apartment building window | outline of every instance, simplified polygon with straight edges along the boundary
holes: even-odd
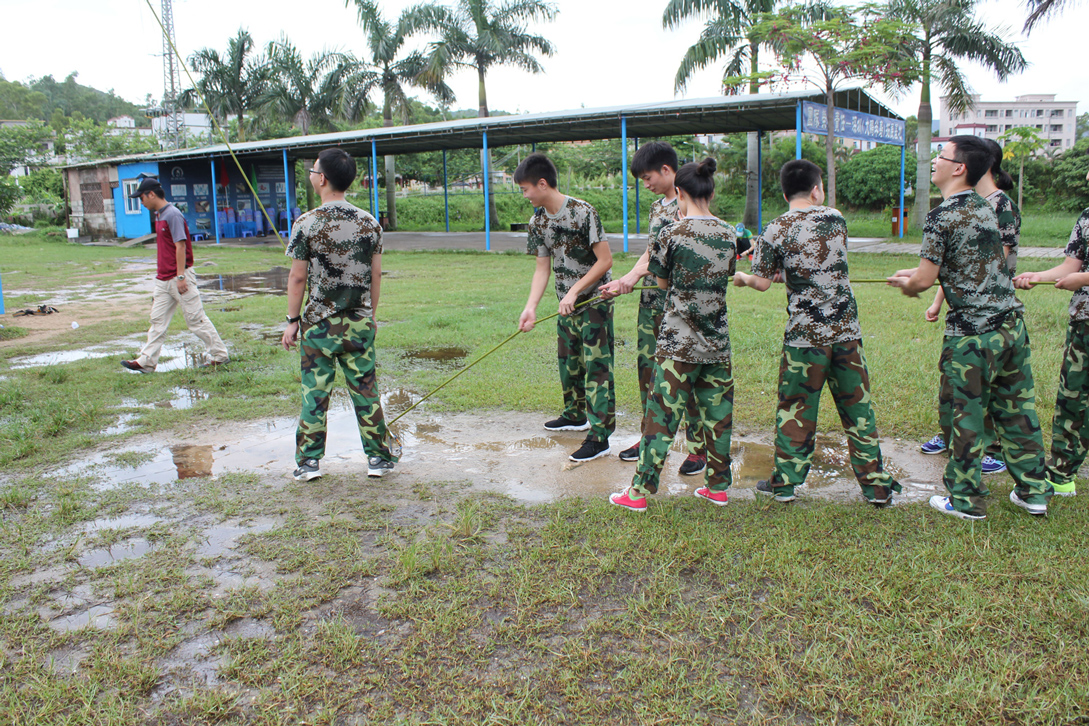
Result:
[[[1052,124],[1050,127],[1050,131],[1053,133],[1062,133],[1063,129],[1063,124]]]
[[[1060,109],[1053,109],[1050,114],[1051,117],[1062,117],[1064,112]]]
[[[1050,141],[1050,146],[1053,147],[1061,147],[1062,143],[1062,139],[1054,139]]]
[[[1042,109],[1037,109],[1035,113],[1036,117],[1040,117],[1044,116],[1044,110]]]
[[[986,132],[989,133],[997,132],[998,130],[998,126],[996,125],[987,125],[986,128]]]
[[[1038,130],[1043,130],[1043,125],[1041,124],[1036,124],[1035,127]]]
[[[986,110],[985,113],[985,117],[989,118],[993,118],[998,116],[998,111],[996,110]]]
[[[1007,118],[1015,116],[1014,115],[1014,113],[1012,109],[1008,109],[1005,111],[1005,115]]]

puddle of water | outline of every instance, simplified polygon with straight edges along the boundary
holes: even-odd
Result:
[[[116,423],[102,430],[99,434],[106,436],[119,435],[128,432],[132,428],[130,424],[137,418],[137,414],[126,413],[119,415]]]
[[[453,347],[434,347],[409,350],[404,353],[406,360],[415,361],[419,361],[452,365],[459,365],[466,356],[468,352],[464,349]]]
[[[275,527],[278,521],[269,519],[255,521],[244,524],[232,524],[226,523],[214,526],[206,530],[203,534],[204,541],[198,547],[195,554],[200,557],[220,556],[234,551],[238,544],[237,540],[241,537],[248,534],[265,532]]]
[[[89,627],[105,630],[113,628],[116,623],[112,615],[114,608],[107,605],[96,605],[84,611],[56,618],[48,622],[49,626],[60,632],[70,632]]]
[[[88,534],[99,531],[109,529],[119,530],[123,529],[148,527],[163,520],[153,515],[147,514],[130,514],[118,517],[97,519],[86,524],[83,531]]]
[[[197,275],[197,283],[202,291],[232,293],[236,296],[259,294],[286,295],[289,268],[277,266],[263,272],[232,275],[205,274]]]
[[[181,444],[170,447],[172,461],[176,469],[178,480],[191,478],[208,477],[212,475],[212,471],[214,458],[212,445],[197,445]]]
[[[197,402],[209,399],[208,393],[194,387],[186,386],[176,386],[171,389],[171,399],[155,403],[155,407],[180,410],[190,408]]]
[[[140,557],[153,549],[153,544],[142,538],[136,538],[126,542],[113,545],[109,547],[91,550],[87,552],[78,559],[78,563],[85,568],[101,567],[118,561]]]
[[[136,341],[132,339],[124,339],[76,350],[56,351],[29,356],[16,357],[10,360],[10,368],[16,369],[59,365],[89,359],[116,357],[119,361],[141,346],[143,341]],[[198,343],[172,343],[163,345],[159,362],[155,371],[161,372],[194,367],[203,361],[202,354],[203,346]],[[125,372],[118,363],[117,368],[118,372]]]

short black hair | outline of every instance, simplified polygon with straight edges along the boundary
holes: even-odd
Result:
[[[652,141],[641,146],[637,149],[631,160],[631,174],[638,179],[645,173],[661,170],[662,166],[667,166],[675,172],[678,170],[678,157],[676,152],[668,142],[660,141]]]
[[[356,162],[348,153],[339,148],[329,148],[320,152],[317,159],[321,172],[336,192],[345,192],[356,178],[357,172]]]
[[[551,188],[556,189],[558,175],[556,167],[550,159],[542,153],[534,152],[529,155],[519,164],[514,173],[514,180],[517,185],[525,181],[535,186],[539,180],[544,179]]]
[[[1010,191],[1014,186],[1012,178],[1001,166],[1003,159],[1003,149],[997,142],[991,139],[984,139],[984,142],[991,154],[992,158],[992,162],[989,170],[994,178],[995,185],[1000,189],[1004,191]]]
[[[954,144],[956,148],[956,153],[953,161],[965,164],[967,173],[967,182],[974,187],[983,176],[991,169],[993,157],[992,153],[982,138],[970,135],[958,135],[950,138],[948,143]]]
[[[161,187],[151,189],[146,192],[165,200],[165,194],[164,189],[160,186]]]
[[[715,189],[714,176],[717,166],[715,159],[708,157],[698,163],[692,162],[685,164],[677,171],[674,183],[677,188],[684,191],[691,199],[709,200],[713,197]]]
[[[784,164],[781,168],[780,175],[781,187],[784,195],[788,201],[800,195],[806,195],[821,182],[822,174],[820,167],[807,159],[794,159]]]

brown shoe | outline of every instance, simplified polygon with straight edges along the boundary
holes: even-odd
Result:
[[[150,373],[154,372],[154,368],[144,367],[139,364],[137,360],[122,360],[121,365],[128,370],[138,373]]]

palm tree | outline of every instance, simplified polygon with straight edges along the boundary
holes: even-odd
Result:
[[[1026,0],[1026,6],[1030,13],[1023,27],[1023,31],[1027,34],[1033,30],[1035,26],[1053,14],[1059,13],[1068,2],[1068,0]]]
[[[955,115],[967,111],[972,105],[970,88],[957,65],[958,61],[969,60],[991,68],[1001,81],[1026,68],[1027,64],[1021,52],[1015,45],[1008,43],[996,32],[988,29],[972,16],[976,0],[889,0],[887,7],[889,15],[917,26],[917,34],[905,51],[911,54],[920,64],[921,92],[918,114],[917,179],[913,215],[915,224],[922,229],[929,206],[930,150],[932,132],[932,112],[930,88],[933,74],[937,74],[937,81],[948,96],[950,109]]]
[[[486,76],[493,66],[513,66],[535,74],[544,71],[533,53],[551,56],[555,50],[551,42],[542,36],[528,33],[526,26],[529,22],[540,20],[551,21],[557,13],[555,6],[543,0],[503,0],[497,3],[490,0],[456,0],[452,8],[433,6],[420,28],[438,33],[440,39],[432,44],[425,78],[441,78],[448,69],[456,67],[474,68],[478,77],[478,116],[483,119],[489,116],[486,88]],[[498,225],[494,194],[488,197],[489,212],[492,225]]]
[[[321,52],[304,61],[298,49],[285,37],[269,45],[268,53],[272,75],[269,86],[263,97],[263,103],[294,123],[304,135],[309,135],[312,124],[326,131],[336,130],[336,119],[356,119],[365,111],[369,94],[375,82],[375,75],[356,59],[343,53]]]
[[[232,115],[237,117],[239,141],[245,141],[245,113],[256,110],[267,87],[269,77],[268,64],[263,56],[253,56],[255,44],[249,32],[240,28],[236,36],[229,40],[226,54],[222,59],[216,49],[204,48],[193,53],[189,58],[190,66],[202,76],[193,88],[186,89],[179,95],[179,101],[186,106],[193,106],[201,97],[213,114],[225,121]]]
[[[402,57],[398,56],[409,37],[424,24],[433,8],[427,5],[404,9],[395,25],[383,18],[374,0],[354,0],[358,10],[359,22],[366,34],[371,56],[370,62],[377,72],[376,84],[383,94],[383,126],[392,127],[395,112],[403,125],[408,122],[410,105],[405,89],[406,85],[418,86],[428,91],[442,104],[452,103],[455,99],[454,93],[441,77],[426,74],[428,61],[422,53],[414,51]],[[386,191],[389,228],[397,228],[396,206],[395,158],[388,154],[385,158]]]
[[[723,78],[749,75],[749,93],[758,94],[761,83],[757,78],[760,42],[752,38],[747,31],[755,24],[762,13],[772,12],[779,0],[669,0],[663,15],[663,27],[675,30],[682,22],[695,17],[707,17],[698,42],[688,48],[675,75],[675,92],[682,92],[693,75],[721,58],[728,58],[723,73]],[[757,183],[759,134],[750,131],[747,138],[746,201],[743,222],[747,228],[756,228],[757,223],[760,189]],[[724,93],[737,93],[738,87],[724,87]]]

